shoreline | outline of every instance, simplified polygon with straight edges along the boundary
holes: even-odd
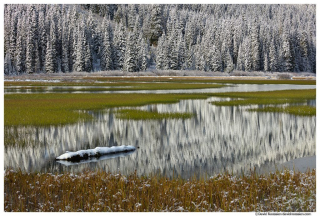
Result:
[[[184,80],[195,79],[230,80],[316,80],[316,74],[308,72],[259,72],[255,71],[251,72],[239,71],[235,71],[231,73],[215,72],[191,71],[157,71],[135,72],[111,71],[99,71],[97,72],[79,72],[61,73],[38,73],[30,74],[8,75],[4,75],[4,81],[20,80],[18,81],[26,80],[30,81],[39,79],[40,78],[59,80],[70,79],[74,78],[77,79],[82,79],[84,80],[92,78],[131,78],[155,79],[159,78],[180,79],[186,79]]]

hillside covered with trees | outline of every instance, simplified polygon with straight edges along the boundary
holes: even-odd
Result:
[[[230,72],[234,70],[251,71],[316,72],[316,5],[169,5],[150,5],[146,4],[116,5],[35,5],[7,4],[4,8],[4,74],[76,72],[85,71],[89,72],[100,71],[120,70],[132,72],[144,71],[151,67],[161,70],[190,70]]]

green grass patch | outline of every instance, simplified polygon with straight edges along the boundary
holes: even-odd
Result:
[[[306,106],[297,106],[279,107],[272,107],[268,106],[268,107],[252,109],[248,109],[248,111],[263,112],[277,112],[286,113],[294,115],[305,116],[315,116],[316,114],[316,107]]]
[[[193,89],[216,88],[220,88],[225,86],[224,84],[202,83],[186,83],[174,82],[170,83],[162,82],[147,83],[139,82],[108,82],[104,83],[84,82],[54,82],[50,83],[46,82],[5,82],[5,87],[16,86],[24,86],[20,89],[41,90],[46,88],[41,88],[41,86],[96,86],[96,88],[84,88],[76,89],[72,88],[54,89],[53,91],[85,91],[103,91],[110,90],[117,91],[140,90],[168,90],[189,89]],[[110,88],[102,88],[104,87],[112,87]],[[101,86],[101,88],[98,87]]]
[[[222,83],[239,84],[285,84],[302,85],[316,85],[316,80],[215,80],[215,83]]]
[[[170,119],[185,119],[190,118],[194,115],[192,113],[186,112],[182,113],[178,112],[168,113],[160,113],[156,111],[148,111],[132,109],[122,109],[116,111],[116,117],[122,119],[141,120],[151,120]]]
[[[50,94],[8,94],[4,96],[4,126],[23,125],[43,126],[50,125],[61,125],[74,123],[80,120],[89,120],[93,117],[82,110],[101,110],[107,108],[129,106],[140,106],[149,104],[170,103],[176,103],[183,99],[206,99],[211,95],[205,94],[92,94],[77,94],[67,93],[63,94],[54,93]]]
[[[316,89],[300,89],[298,90],[281,90],[273,91],[243,92],[231,92],[219,93],[215,93],[212,95],[219,97],[240,98],[264,98],[283,99],[283,98],[290,99],[315,99],[316,95]]]
[[[211,102],[212,104],[220,106],[240,106],[258,104],[265,104],[263,105],[272,104],[298,103],[307,102],[305,101],[316,99],[316,89],[308,89],[304,90],[284,90],[274,91],[252,92],[236,92],[218,93],[214,93],[214,96],[221,97],[235,98],[234,100],[226,101],[219,101]]]
[[[248,111],[267,112],[279,112],[302,116],[312,116],[316,115],[316,108],[311,106],[297,106],[293,104],[306,102],[309,100],[316,100],[316,89],[309,89],[305,90],[285,90],[262,92],[240,92],[218,93],[213,94],[219,97],[227,97],[233,99],[229,101],[219,101],[211,102],[211,104],[219,106],[235,106],[258,105],[268,105],[285,104],[287,103],[291,105],[285,107],[274,107],[268,106],[268,107],[252,109],[248,109]]]
[[[209,179],[195,179],[185,180],[178,177],[170,179],[164,176],[138,176],[134,173],[130,175],[113,174],[102,171],[92,172],[55,174],[47,173],[24,173],[20,171],[14,172],[7,169],[4,174],[4,211],[8,212],[15,211],[23,212],[30,211],[53,212],[64,211],[75,212],[79,211],[92,212],[143,212],[178,211],[241,212],[265,212],[269,211],[278,212],[284,211],[289,212],[316,212],[316,171],[314,170],[305,173],[284,171],[264,175],[252,174],[240,176],[234,176],[227,173],[216,175]]]
[[[264,104],[291,103],[306,102],[304,101],[316,98],[316,89],[308,90],[290,90],[263,92],[244,92],[192,94],[96,94],[92,93],[76,94],[69,93],[61,94],[57,93],[43,94],[8,94],[4,95],[4,126],[23,125],[45,126],[48,125],[61,125],[74,123],[80,120],[91,120],[92,116],[82,110],[101,110],[107,108],[129,106],[140,106],[149,104],[174,103],[184,99],[205,99],[211,96],[238,98],[243,98],[248,99],[251,105],[254,99],[256,104],[261,104],[264,100]],[[241,100],[236,100],[228,103],[242,103],[244,106],[245,101]]]

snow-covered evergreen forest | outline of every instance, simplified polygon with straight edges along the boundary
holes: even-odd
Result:
[[[176,5],[150,5],[146,4],[112,5],[43,5],[27,5],[9,4],[4,7],[4,74],[76,72],[85,71],[90,72],[99,71],[120,70],[132,72],[139,71],[144,71],[151,67],[160,70],[190,70],[230,72],[234,70],[251,71],[316,72],[316,5]]]

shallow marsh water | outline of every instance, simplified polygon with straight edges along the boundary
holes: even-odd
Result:
[[[243,92],[256,91],[270,91],[292,89],[312,89],[316,87],[315,85],[302,85],[280,84],[243,84],[237,85],[227,84],[225,87],[221,88],[189,89],[169,90],[129,90],[115,91],[111,88],[126,88],[128,87],[133,88],[130,86],[33,86],[10,86],[4,88],[4,93],[7,94],[24,93],[28,94],[33,93],[52,93],[56,92],[61,93],[114,93],[148,93],[153,94],[176,93],[205,93],[226,92],[230,92],[239,91]],[[103,91],[91,91],[87,89],[95,89],[106,89]]]
[[[246,172],[254,168],[261,169],[298,158],[311,156],[315,155],[315,149],[316,117],[302,117],[281,113],[265,113],[249,112],[245,109],[258,107],[256,105],[243,107],[223,107],[212,105],[209,101],[222,100],[218,98],[210,98],[206,100],[183,100],[178,103],[169,104],[148,105],[136,108],[144,110],[156,110],[160,112],[191,112],[195,114],[193,118],[183,120],[177,119],[137,121],[117,119],[113,113],[114,109],[91,113],[95,118],[91,121],[62,126],[38,127],[31,126],[11,128],[29,140],[41,141],[41,145],[21,148],[17,147],[5,147],[5,168],[21,169],[30,172],[34,171],[49,172],[81,172],[85,170],[102,169],[108,171],[129,174],[136,170],[138,175],[160,174],[170,177],[179,175],[184,178],[211,176],[215,173],[227,171],[237,173]],[[59,163],[53,159],[67,151],[77,151],[83,149],[90,149],[100,146],[116,146],[118,145],[129,145],[140,146],[135,152],[128,154],[122,154],[74,164],[70,163]],[[239,91],[248,91],[275,90],[295,88],[315,88],[315,86],[279,85],[238,85],[214,90],[226,91],[227,88],[235,88]],[[201,89],[193,92],[205,91]]]

